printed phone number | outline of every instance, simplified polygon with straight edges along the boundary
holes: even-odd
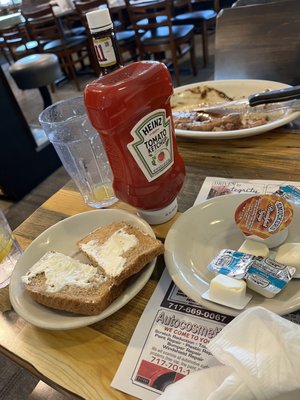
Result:
[[[187,375],[190,373],[190,369],[185,368],[176,364],[172,362],[163,360],[163,359],[152,356],[151,359],[151,363],[158,365],[173,371],[176,372],[186,375]]]
[[[173,303],[169,302],[168,308],[174,310],[184,312],[184,313],[193,315],[220,322],[225,322],[227,317],[223,315],[205,310],[200,309],[195,307],[187,306],[181,304]]]

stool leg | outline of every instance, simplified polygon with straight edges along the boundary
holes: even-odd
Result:
[[[50,93],[47,86],[42,86],[44,87],[39,87],[39,90],[41,95],[43,99],[44,105],[44,109],[51,105],[52,103],[52,101]]]

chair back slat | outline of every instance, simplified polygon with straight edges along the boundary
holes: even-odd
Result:
[[[141,31],[145,30],[162,27],[169,27],[170,39],[172,40],[172,6],[172,0],[165,0],[151,1],[139,3],[132,2],[131,0],[126,0],[127,8],[132,25],[136,32],[144,33]]]
[[[190,53],[191,63],[193,73],[196,74],[196,64],[194,48],[194,30],[192,25],[184,25],[180,27],[173,26],[173,0],[147,0],[143,1],[125,0],[127,9],[131,23],[135,32],[136,40],[137,45],[141,59],[148,59],[153,56],[158,60],[163,61],[167,64],[170,59],[174,69],[177,84],[180,83],[178,59],[182,57],[188,52]]]
[[[44,7],[37,10],[31,11],[21,11],[26,21],[27,28],[30,35],[32,39],[37,41],[42,49],[43,43],[53,40],[59,39],[63,41],[63,34],[62,29],[56,16],[51,5],[49,5]]]
[[[191,0],[174,0],[173,3],[173,14],[176,15],[186,12],[192,12],[192,5]]]
[[[21,57],[21,54],[17,54],[16,52],[16,48],[20,46],[24,45],[25,53],[27,48],[26,45],[28,40],[28,36],[26,30],[22,27],[19,25],[17,25],[12,27],[2,28],[0,31],[0,35],[3,39],[3,47],[7,49],[13,61],[17,61],[17,59]]]

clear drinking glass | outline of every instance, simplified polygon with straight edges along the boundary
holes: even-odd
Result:
[[[22,253],[21,249],[18,243],[15,239],[13,235],[10,227],[5,216],[0,209],[0,288],[6,287],[9,283],[11,274],[18,259]]]
[[[74,98],[60,101],[46,108],[39,116],[39,121],[48,138],[53,145],[61,161],[67,172],[74,181],[87,205],[97,208],[101,208],[113,204],[118,200],[115,196],[112,187],[112,172],[104,149],[98,133],[92,126],[86,114],[83,97],[81,96]]]

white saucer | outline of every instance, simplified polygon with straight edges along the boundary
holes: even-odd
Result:
[[[241,310],[245,308],[248,303],[249,303],[253,296],[246,293],[245,297],[242,302],[241,300],[240,306],[235,304],[230,302],[230,301],[221,303],[215,299],[215,298],[210,295],[209,290],[208,290],[202,294],[201,297],[204,299],[212,302],[215,303],[239,310]]]
[[[210,282],[214,275],[206,268],[213,258],[223,249],[239,249],[244,240],[243,234],[237,227],[234,220],[234,212],[238,205],[247,198],[252,196],[248,194],[237,194],[235,195],[226,195],[213,198],[189,209],[178,218],[169,231],[165,241],[165,261],[170,275],[177,286],[191,299],[214,311],[230,315],[237,315],[240,311],[204,300],[202,294],[209,289]],[[281,315],[300,309],[300,283],[298,279],[292,279],[284,289],[272,299],[268,299],[255,292],[246,307],[261,306]],[[294,217],[289,229],[287,242],[300,242],[300,206],[294,205]]]
[[[156,263],[156,258],[144,268],[140,273],[133,277],[124,292],[108,307],[100,315],[90,316],[79,315],[59,311],[41,305],[34,301],[25,290],[24,284],[22,283],[21,278],[35,262],[48,251],[57,251],[86,262],[79,253],[76,242],[98,227],[117,221],[127,221],[155,238],[154,232],[148,223],[135,215],[122,210],[107,210],[103,209],[85,212],[65,219],[49,228],[36,238],[25,251],[18,261],[11,276],[9,291],[10,296],[10,300],[15,311],[24,319],[33,325],[42,328],[53,330],[63,330],[83,327],[100,321],[114,313],[126,304],[140,291],[150,278]]]

